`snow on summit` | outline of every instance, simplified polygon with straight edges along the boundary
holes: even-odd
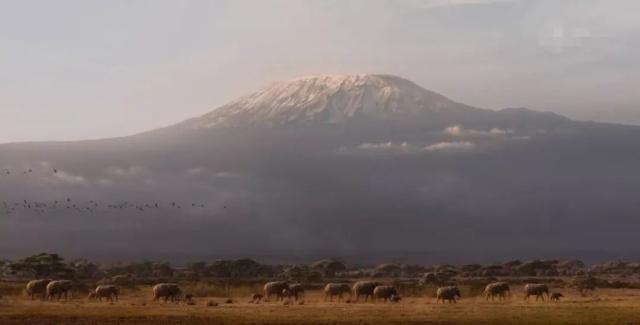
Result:
[[[463,105],[454,102],[441,95],[427,90],[408,80],[396,76],[384,75],[361,74],[359,75],[324,75],[303,77],[274,83],[264,89],[233,101],[201,117],[188,121],[190,127],[198,128],[220,126],[265,125],[278,125],[297,122],[339,123],[357,116],[364,116],[382,119],[411,116],[421,112],[436,111],[459,108]]]

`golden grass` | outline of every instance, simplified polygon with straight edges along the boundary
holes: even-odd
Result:
[[[0,325],[25,324],[158,324],[364,324],[578,324],[640,324],[640,290],[602,290],[589,297],[580,297],[570,290],[561,290],[567,297],[560,303],[523,301],[519,289],[514,290],[514,297],[509,302],[486,302],[481,297],[464,298],[457,304],[436,304],[435,299],[428,297],[408,298],[399,304],[377,303],[361,303],[353,304],[324,302],[320,291],[307,293],[304,305],[285,305],[274,302],[259,304],[248,304],[249,297],[238,298],[231,304],[223,303],[229,296],[196,298],[196,305],[152,302],[148,287],[138,291],[125,292],[123,299],[115,304],[92,302],[77,298],[67,302],[49,302],[31,301],[24,297],[5,297],[0,303]],[[207,301],[215,301],[220,304],[215,307],[207,307]]]

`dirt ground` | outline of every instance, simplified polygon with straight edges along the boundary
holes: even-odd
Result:
[[[132,295],[124,295],[117,303],[99,302],[89,302],[79,297],[67,302],[52,302],[32,301],[23,296],[5,297],[0,301],[0,325],[25,324],[175,324],[413,324],[640,324],[640,290],[619,290],[600,290],[588,297],[581,297],[570,290],[561,291],[566,297],[560,302],[536,302],[534,298],[528,302],[523,301],[521,292],[516,289],[508,302],[487,302],[481,297],[464,298],[456,304],[438,304],[432,297],[406,298],[398,304],[382,303],[352,303],[324,302],[320,292],[309,292],[304,299],[304,304],[285,305],[277,302],[254,304],[248,302],[249,298],[235,298],[234,303],[225,303],[227,297],[203,297],[195,299],[195,305],[152,302],[150,296],[144,295],[145,291]],[[218,306],[208,306],[209,301],[218,303]]]

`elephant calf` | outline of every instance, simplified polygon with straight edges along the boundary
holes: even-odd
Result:
[[[551,294],[550,299],[552,301],[556,301],[556,302],[560,301],[561,298],[564,297],[562,293],[559,293],[555,292]]]

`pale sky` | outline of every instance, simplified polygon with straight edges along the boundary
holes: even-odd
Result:
[[[257,90],[272,81],[313,74],[382,73],[406,77],[427,88],[469,105],[488,108],[523,107],[557,112],[578,119],[640,124],[640,18],[640,1],[632,0],[334,0],[252,0],[187,1],[167,0],[126,1],[60,0],[54,1],[0,0],[0,143],[18,141],[69,140],[123,136],[175,123],[207,112],[238,96]]]

